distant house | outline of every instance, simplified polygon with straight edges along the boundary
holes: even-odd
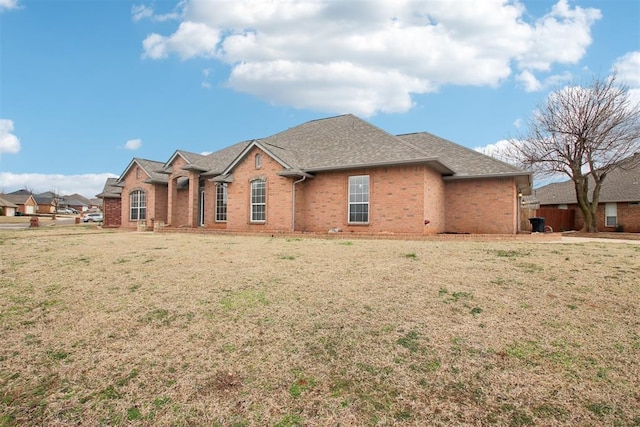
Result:
[[[3,194],[2,197],[6,200],[18,206],[16,209],[15,214],[30,215],[36,214],[38,210],[38,206],[37,202],[35,198],[30,191],[26,190],[20,190],[7,194]]]
[[[16,213],[19,206],[10,201],[5,198],[6,196],[2,194],[0,194],[0,216],[15,216]]]
[[[53,192],[49,191],[33,195],[35,199],[38,204],[38,214],[55,214],[58,207],[59,201],[59,196]]]
[[[66,195],[62,196],[59,200],[59,208],[71,208],[76,210],[79,212],[83,212],[89,209],[92,202],[87,198],[79,194],[75,193],[76,194]]]
[[[165,163],[134,157],[117,180],[108,179],[100,196],[104,203],[105,224],[127,228],[157,224],[175,228],[196,228],[246,232],[313,232],[434,234],[439,233],[485,233],[514,234],[519,231],[520,197],[531,193],[532,174],[487,156],[425,132],[394,136],[350,114],[307,122],[269,137],[240,142],[206,156],[178,150]]]
[[[609,231],[622,230],[628,232],[640,232],[640,153],[621,161],[617,167],[608,174],[602,186],[599,198],[599,205],[597,211],[597,228],[601,231]],[[544,212],[553,216],[555,210],[569,211],[568,217],[572,219],[573,228],[578,230],[582,228],[584,223],[582,213],[578,206],[573,181],[568,181],[552,183],[537,189],[529,199],[539,205],[541,210],[540,216],[544,216]],[[594,183],[590,180],[589,188],[594,189]]]

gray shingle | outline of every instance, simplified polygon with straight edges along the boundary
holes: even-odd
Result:
[[[640,202],[640,153],[621,161],[619,166],[611,171],[606,178],[602,186],[599,198],[599,202],[605,203],[610,202]],[[569,180],[561,182],[548,184],[535,190],[535,199],[542,205],[569,204],[575,204],[577,201],[573,181]],[[592,179],[589,180],[589,196],[591,201],[591,191],[594,187],[594,183]]]
[[[202,157],[193,163],[193,167],[197,168],[203,171],[207,171],[202,175],[209,176],[213,176],[221,174],[227,167],[230,163],[234,161],[237,157],[252,141],[244,141]]]
[[[97,197],[102,198],[120,198],[122,191],[122,187],[118,185],[118,178],[107,178],[103,190]]]
[[[426,132],[416,133],[398,135],[399,138],[411,144],[423,152],[438,158],[445,164],[453,169],[456,177],[473,177],[491,175],[499,175],[503,174],[507,175],[527,173],[513,166],[486,155]]]

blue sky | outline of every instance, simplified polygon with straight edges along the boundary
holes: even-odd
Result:
[[[394,134],[427,131],[471,148],[490,147],[518,134],[535,108],[552,89],[606,75],[616,66],[620,77],[640,101],[640,3],[636,0],[533,0],[330,1],[83,0],[0,0],[0,193],[27,187],[36,192],[78,193],[91,197],[100,192],[107,176],[118,176],[135,156],[164,162],[178,149],[199,153],[215,151],[239,141],[268,136],[306,121],[346,113],[353,113]]]

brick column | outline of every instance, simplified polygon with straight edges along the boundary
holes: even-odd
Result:
[[[176,178],[171,176],[168,181],[167,204],[167,225],[173,225],[174,211],[174,205],[177,199],[177,183]]]
[[[199,186],[199,174],[194,171],[189,171],[189,175],[188,212],[188,224],[190,228],[196,228],[198,225],[198,208]]]

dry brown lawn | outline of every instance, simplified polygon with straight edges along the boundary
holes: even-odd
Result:
[[[640,425],[640,244],[366,240],[115,232],[83,227],[0,232],[0,425],[322,426],[353,425]]]

